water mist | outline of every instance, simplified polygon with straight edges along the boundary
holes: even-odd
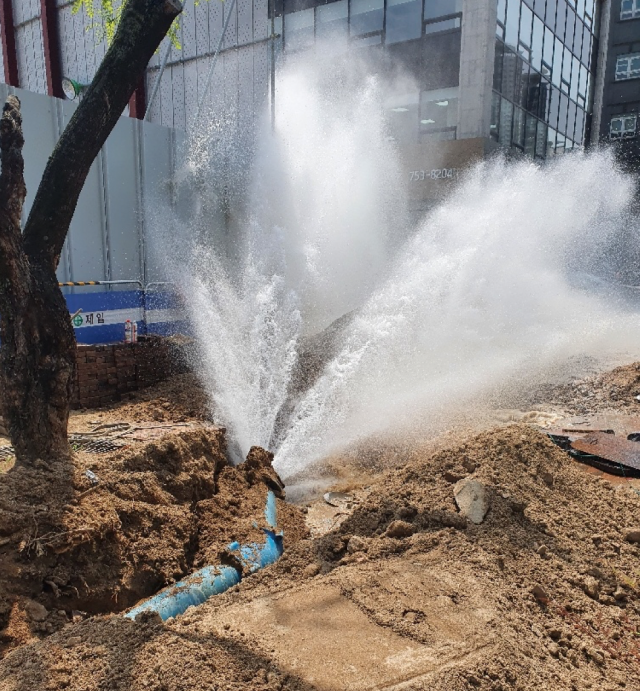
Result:
[[[400,163],[380,108],[388,87],[356,63],[341,83],[330,82],[318,60],[302,60],[279,75],[275,133],[266,128],[253,161],[244,212],[236,218],[232,252],[221,252],[217,235],[202,227],[216,223],[211,207],[220,190],[201,185],[188,240],[166,209],[158,236],[171,259],[169,271],[185,296],[201,354],[204,383],[211,397],[214,418],[226,426],[238,459],[255,443],[276,452],[276,469],[287,478],[323,456],[374,434],[430,420],[441,421],[458,409],[477,403],[498,385],[524,387],[535,374],[577,355],[604,357],[623,351],[637,355],[640,332],[637,315],[608,292],[606,281],[591,278],[614,271],[604,255],[628,220],[633,186],[606,154],[564,156],[542,167],[528,161],[508,164],[499,159],[469,169],[447,200],[410,227]],[[301,355],[317,334],[346,313],[315,373],[301,387]],[[206,179],[213,163],[194,145],[187,156],[186,174]]]

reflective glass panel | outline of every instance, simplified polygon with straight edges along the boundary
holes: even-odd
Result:
[[[506,0],[498,0],[497,5],[497,20],[504,24],[506,16]]]
[[[513,105],[507,100],[503,98],[501,101],[500,113],[499,140],[500,144],[509,148],[511,144],[511,137],[513,113]]]
[[[564,42],[573,52],[574,34],[576,22],[576,18],[575,11],[569,6],[567,10],[566,29]]]
[[[578,107],[576,114],[576,119],[575,138],[578,143],[582,145],[584,138],[584,131],[586,118],[586,114],[584,109]]]
[[[523,108],[527,107],[529,97],[530,75],[530,68],[527,62],[522,62],[517,86],[516,103]]]
[[[552,67],[553,63],[554,39],[554,35],[549,29],[545,27],[544,32],[543,57],[544,62],[550,67]]]
[[[504,45],[502,41],[496,39],[493,80],[493,88],[499,92],[502,90],[502,73],[503,67]]]
[[[424,0],[424,20],[432,19],[460,12],[462,7],[462,0]]]
[[[524,146],[525,154],[534,157],[535,153],[537,130],[537,119],[531,115],[526,115],[525,125]]]
[[[386,43],[393,43],[418,38],[422,35],[422,0],[387,0],[387,10],[385,39]]]
[[[522,4],[521,8],[519,41],[529,47],[531,46],[531,36],[533,13],[525,4]]]
[[[567,6],[566,0],[558,0],[557,5],[555,32],[556,36],[562,41],[564,41],[565,29],[566,24]]]
[[[543,55],[543,40],[544,26],[542,22],[538,17],[534,17],[533,22],[533,26],[531,48],[532,67],[540,72]]]
[[[381,31],[383,27],[384,13],[384,0],[351,0],[351,7],[350,30],[351,35],[356,36],[376,31]]]
[[[576,57],[572,57],[572,72],[570,93],[570,97],[575,100],[577,100],[578,93],[580,80],[580,64]]]
[[[589,59],[592,39],[590,29],[585,25],[583,29],[583,40],[581,50],[581,60],[585,65],[589,66]]]
[[[421,129],[426,131],[440,129],[455,127],[457,125],[458,103],[458,87],[421,92],[420,97],[420,119]]]
[[[551,94],[551,84],[546,79],[542,79],[540,84],[539,93],[538,113],[539,117],[545,119],[548,117],[549,105]]]
[[[560,87],[561,80],[562,76],[562,60],[563,50],[562,43],[555,37],[554,42],[555,47],[554,54],[552,74],[552,81],[555,86]]]
[[[535,13],[540,19],[544,21],[546,0],[534,0],[533,7]]]
[[[326,39],[331,41],[332,48],[335,41],[345,46],[348,34],[348,7],[347,0],[341,0],[325,5],[316,7],[316,35],[317,39]]]
[[[546,157],[546,150],[548,131],[547,125],[543,122],[539,120],[537,123],[536,141],[535,150],[535,155],[539,157]]]
[[[557,128],[561,133],[566,134],[567,126],[567,117],[569,105],[569,100],[566,95],[561,93],[560,96],[560,103],[558,120],[558,124]]]
[[[560,93],[557,89],[552,87],[549,100],[548,114],[546,118],[550,126],[557,128],[559,110],[560,106]]]
[[[515,106],[514,111],[512,140],[514,145],[521,147],[524,147],[525,128],[525,114],[523,110]]]
[[[574,133],[576,116],[577,106],[575,102],[569,100],[568,106],[567,127],[566,133],[569,138],[574,139]]]
[[[504,52],[501,93],[511,100],[515,100],[516,80],[516,76],[520,74],[521,70],[522,60],[509,46],[505,45]]]
[[[557,0],[547,0],[546,6],[545,19],[545,24],[553,31],[555,27],[556,15],[557,4]]]
[[[563,51],[562,77],[563,81],[569,84],[571,79],[572,59],[572,54],[566,46]]]
[[[579,18],[576,20],[575,35],[574,37],[573,52],[579,59],[581,55],[581,50],[583,38],[584,25]]]
[[[507,8],[507,17],[505,27],[505,41],[509,46],[517,46],[519,28],[520,14],[520,4],[519,0],[509,0]]]
[[[306,48],[310,46],[314,43],[314,11],[313,8],[284,15],[284,24],[285,50],[296,50]]]
[[[495,139],[498,140],[500,105],[501,97],[494,91],[492,94],[492,108],[491,113],[490,136]]]
[[[556,139],[557,134],[555,130],[551,128],[547,130],[547,149],[546,153],[547,157],[555,155],[555,151]]]

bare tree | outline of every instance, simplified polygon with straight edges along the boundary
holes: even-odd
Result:
[[[56,273],[62,249],[79,197],[92,163],[123,112],[149,61],[183,7],[179,0],[127,0],[112,43],[94,78],[49,159],[23,231],[21,227],[21,215],[26,192],[22,151],[24,141],[19,99],[12,95],[8,99],[0,123],[0,290],[0,401],[18,464],[31,464],[40,458],[48,462],[68,457],[67,424],[75,377],[76,342],[65,300],[59,288]]]

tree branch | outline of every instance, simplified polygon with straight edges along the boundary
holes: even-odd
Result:
[[[77,202],[92,163],[119,119],[144,72],[151,57],[167,33],[174,19],[182,10],[181,0],[126,0],[126,4],[114,39],[91,84],[61,137],[46,167],[24,230],[24,248],[32,263],[39,264],[55,271]]]

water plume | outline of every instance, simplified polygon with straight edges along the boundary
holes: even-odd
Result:
[[[524,387],[540,373],[578,356],[607,357],[619,352],[637,353],[640,334],[635,306],[622,301],[611,283],[620,261],[612,252],[622,229],[634,228],[629,210],[634,188],[607,153],[565,155],[544,166],[525,160],[513,164],[496,157],[467,171],[449,198],[411,227],[399,158],[380,107],[390,87],[355,62],[340,79],[329,81],[325,67],[310,59],[303,59],[279,76],[275,132],[266,127],[243,198],[248,202],[236,219],[233,252],[225,254],[202,234],[174,255],[174,277],[188,296],[191,318],[201,351],[203,375],[216,419],[227,425],[238,459],[255,443],[275,451],[277,469],[287,478],[328,454],[373,435],[418,424],[436,427],[461,408],[477,405],[498,388]],[[310,377],[304,371],[304,349],[334,320],[346,314],[324,354],[314,360],[317,371]],[[207,224],[207,214],[200,214],[192,224]]]

